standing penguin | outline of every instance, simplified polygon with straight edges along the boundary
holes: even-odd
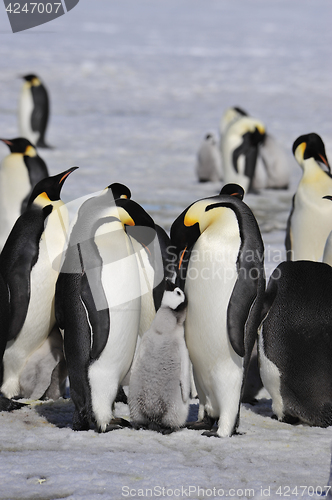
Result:
[[[49,115],[49,101],[48,92],[38,76],[34,74],[29,74],[22,77],[25,81],[21,91],[19,103],[19,127],[20,135],[28,139],[36,146],[42,148],[50,148],[45,142],[45,136]]]
[[[56,297],[56,316],[59,327],[64,331],[64,345],[70,383],[70,392],[75,405],[73,424],[74,430],[87,430],[94,421],[97,429],[102,432],[113,429],[112,408],[119,386],[129,370],[133,359],[139,330],[141,307],[141,278],[137,252],[144,252],[155,236],[153,221],[140,205],[129,199],[114,199],[111,189],[107,189],[100,195],[88,200],[80,207],[75,225],[72,230],[65,258],[57,284]]]
[[[319,262],[305,261],[289,262],[282,262],[272,273],[266,292],[262,314],[262,324],[259,330],[259,358],[262,381],[272,397],[272,408],[278,419],[288,423],[304,422],[310,425],[325,427],[332,425],[332,297],[331,293],[332,279],[332,269],[329,265]]]
[[[203,421],[204,410],[207,416],[207,428],[211,429],[215,420],[219,418],[217,433],[209,432],[205,434],[221,437],[230,436],[236,431],[239,421],[240,402],[251,353],[255,342],[264,293],[265,282],[263,260],[263,244],[257,223],[250,209],[241,199],[242,189],[229,189],[235,196],[225,194],[200,200],[192,204],[176,219],[171,228],[171,239],[179,254],[179,282],[186,285],[184,289],[188,300],[187,314],[185,326],[185,337],[191,361],[193,365],[195,382],[200,401],[199,420]],[[201,421],[196,428],[204,428]]]
[[[0,139],[10,148],[10,154],[3,159],[0,166],[0,248],[3,246],[16,220],[25,210],[33,188],[42,179],[48,176],[47,166],[43,160],[37,153],[36,148],[26,138],[17,138],[13,139]]]
[[[293,145],[293,155],[303,170],[303,174],[293,199],[293,206],[288,219],[285,244],[287,256],[287,260],[309,260],[318,261],[322,259],[326,241],[332,229],[332,204],[328,196],[332,191],[332,179],[323,141],[315,132],[298,137]]]
[[[160,309],[158,310],[150,328],[143,336],[132,368],[129,389],[129,403],[131,422],[134,427],[143,427],[165,433],[178,429],[184,425],[188,415],[190,387],[190,366],[189,357],[184,338],[184,329],[183,324],[185,319],[187,302],[183,291],[167,280],[166,289],[164,293]]]
[[[217,182],[222,179],[222,172],[221,157],[218,145],[215,137],[212,133],[208,133],[202,143],[197,154],[196,167],[196,174],[200,182],[204,182],[208,181]]]
[[[54,307],[55,286],[59,271],[58,265],[54,258],[63,253],[67,235],[67,211],[59,196],[65,180],[77,167],[73,167],[68,170],[57,175],[41,180],[35,187],[31,195],[27,209],[17,220],[8,238],[0,256],[0,272],[9,290],[10,304],[10,317],[6,348],[3,358],[3,380],[1,390],[6,397],[18,396],[20,392],[20,376],[28,359],[45,341],[55,324]]]
[[[263,141],[265,134],[265,128],[262,122],[247,116],[240,116],[236,119],[232,120],[230,124],[226,129],[221,138],[221,147],[224,176],[224,180],[226,184],[231,183],[236,183],[243,187],[246,192],[252,190],[255,173],[259,145]]]

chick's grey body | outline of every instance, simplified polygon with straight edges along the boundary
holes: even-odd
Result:
[[[158,311],[150,328],[143,336],[138,353],[133,365],[129,389],[129,405],[132,424],[137,427],[143,426],[153,430],[161,431],[166,429],[175,430],[184,425],[188,416],[190,386],[189,363],[189,357],[184,338],[184,329],[183,324],[186,312],[184,301],[178,308],[173,309],[168,305],[171,295],[181,293],[180,300],[184,300],[184,294],[178,287],[173,292],[165,291],[161,307]]]

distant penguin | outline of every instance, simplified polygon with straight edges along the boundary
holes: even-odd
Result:
[[[11,153],[2,160],[0,166],[0,247],[3,246],[16,220],[25,210],[33,188],[42,179],[48,176],[48,172],[46,164],[38,154],[35,147],[25,138],[16,138],[14,139],[0,139],[3,142],[9,147]]]
[[[332,425],[332,296],[331,292],[332,280],[332,268],[326,264],[308,261],[289,262],[282,262],[272,274],[267,288],[262,315],[263,321],[259,331],[259,358],[262,381],[272,398],[272,408],[279,421],[290,423],[302,422],[310,425],[325,427]]]
[[[322,260],[325,244],[328,236],[332,229],[332,203],[328,197],[332,192],[332,179],[323,141],[315,132],[298,137],[293,145],[293,153],[297,161],[303,170],[303,174],[293,199],[293,206],[288,219],[285,244],[287,255],[287,260],[307,260],[318,261]]]
[[[67,177],[78,167],[73,167],[64,172],[42,180],[36,185],[32,193],[26,210],[17,220],[0,255],[0,272],[9,290],[10,306],[10,317],[6,349],[3,358],[3,380],[1,391],[7,397],[20,396],[20,376],[29,358],[43,343],[47,338],[55,323],[54,304],[55,286],[59,271],[58,264],[54,259],[63,253],[67,235],[67,211],[60,197],[61,189]]]
[[[183,285],[188,300],[187,315],[185,325],[185,336],[190,358],[193,364],[195,382],[200,401],[199,422],[194,428],[212,428],[214,421],[218,419],[218,428],[216,432],[209,432],[204,434],[221,437],[230,436],[235,433],[239,423],[240,402],[251,354],[255,341],[264,294],[265,282],[263,259],[263,244],[257,223],[250,209],[239,197],[226,194],[221,194],[217,196],[200,200],[192,204],[176,219],[171,228],[171,242],[177,249],[179,257],[178,263],[179,283]],[[238,192],[232,188],[231,192]]]
[[[260,145],[256,165],[255,172],[252,185],[253,189],[257,190],[265,188],[280,189],[287,189],[290,179],[290,173],[291,169],[289,159],[284,150],[270,133],[265,132],[264,138]],[[228,128],[238,120],[246,116],[249,117],[248,113],[241,108],[237,107],[233,107],[225,111],[221,120],[219,129],[221,138],[220,143],[220,147],[222,151],[222,138]]]
[[[49,101],[48,92],[38,76],[33,74],[29,74],[23,77],[25,81],[21,91],[19,103],[19,131],[21,136],[26,138],[32,143],[38,147],[43,148],[49,148],[45,141],[45,135],[49,117]]]
[[[87,430],[93,422],[99,431],[104,432],[114,427],[112,408],[119,386],[129,370],[133,359],[139,329],[141,309],[141,280],[143,273],[138,264],[139,257],[136,252],[144,252],[155,236],[154,222],[141,206],[129,199],[114,199],[111,189],[106,189],[100,195],[88,200],[80,207],[75,224],[71,232],[68,246],[57,284],[56,295],[56,317],[58,325],[64,333],[64,345],[70,384],[70,393],[75,405],[73,420],[73,430]]]
[[[263,141],[265,134],[265,128],[262,122],[247,116],[241,116],[230,123],[221,138],[222,163],[225,183],[236,183],[243,187],[246,192],[252,191],[258,153],[259,144]]]
[[[219,182],[222,178],[222,172],[221,157],[218,144],[215,137],[212,133],[208,133],[199,148],[197,155],[196,164],[196,174],[200,182],[212,181],[213,182]]]
[[[149,330],[143,335],[132,369],[129,390],[129,399],[130,417],[132,425],[137,428],[147,428],[165,433],[177,430],[185,424],[188,415],[190,387],[190,365],[188,353],[184,338],[184,323],[186,312],[186,299],[182,290],[167,280],[166,288],[160,307]]]

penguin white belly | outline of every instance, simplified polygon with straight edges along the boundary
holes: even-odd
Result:
[[[19,109],[19,126],[20,136],[26,138],[35,145],[37,143],[39,136],[39,132],[33,132],[31,124],[31,116],[34,108],[34,104],[32,96],[31,87],[27,81],[23,86],[23,88],[20,96]]]
[[[54,300],[55,286],[58,274],[52,267],[49,261],[47,250],[44,238],[41,238],[38,260],[31,272],[30,279],[30,300],[26,318],[23,326],[19,334],[15,340],[8,342],[6,350],[3,357],[4,371],[3,384],[1,390],[6,396],[10,398],[19,394],[20,388],[19,377],[30,355],[38,349],[48,336],[55,322],[54,311]]]
[[[259,359],[260,373],[263,384],[271,396],[272,400],[272,410],[277,416],[280,421],[284,417],[283,403],[280,390],[280,373],[276,365],[267,358],[264,351],[264,342],[262,332],[262,325],[258,332],[258,345]]]
[[[223,436],[228,436],[232,433],[238,411],[243,375],[243,359],[235,353],[229,341],[227,329],[227,308],[237,277],[236,263],[240,245],[240,237],[238,231],[233,235],[232,239],[228,238],[229,244],[225,245],[215,241],[208,228],[200,237],[195,245],[191,256],[187,274],[185,290],[188,298],[188,306],[185,327],[186,342],[195,373],[195,379],[206,398],[206,408],[211,417],[219,417],[218,435]]]
[[[136,257],[132,252],[129,239],[123,231],[123,239],[120,234],[121,242],[115,237],[110,245],[97,246],[103,261],[102,274],[102,284],[106,297],[110,314],[110,331],[106,346],[98,359],[90,365],[88,373],[91,390],[92,408],[98,427],[104,432],[112,417],[112,407],[119,385],[129,370],[133,359],[137,340],[140,318],[140,285]],[[112,244],[116,245],[117,241],[121,245],[126,244],[129,256],[114,262]]]
[[[314,203],[310,203],[310,199],[311,195],[309,186],[308,189],[302,186],[296,193],[295,206],[292,216],[291,223],[292,260],[308,260],[317,261],[321,260],[324,252],[325,243],[332,228],[332,204],[330,200],[323,199],[323,197],[329,190],[329,186],[320,193],[316,193]]]
[[[22,155],[17,153],[13,153],[5,157],[1,164],[0,173],[0,248],[4,245],[11,230],[18,217],[21,215],[21,205],[23,200],[28,194],[31,188],[28,172]]]

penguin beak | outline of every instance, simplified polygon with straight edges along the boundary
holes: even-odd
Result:
[[[331,201],[332,201],[332,196],[331,195],[327,195],[323,197],[323,199],[327,199]]]
[[[9,146],[11,146],[14,144],[9,140],[0,138],[0,140]]]
[[[331,169],[328,161],[326,157],[325,157],[321,154],[319,154],[319,156],[321,160],[325,165],[328,169],[328,170],[331,175]]]
[[[68,176],[74,171],[80,167],[77,166],[73,166],[75,167],[72,167],[65,172],[64,173],[60,180],[59,181],[59,185],[62,185]]]

